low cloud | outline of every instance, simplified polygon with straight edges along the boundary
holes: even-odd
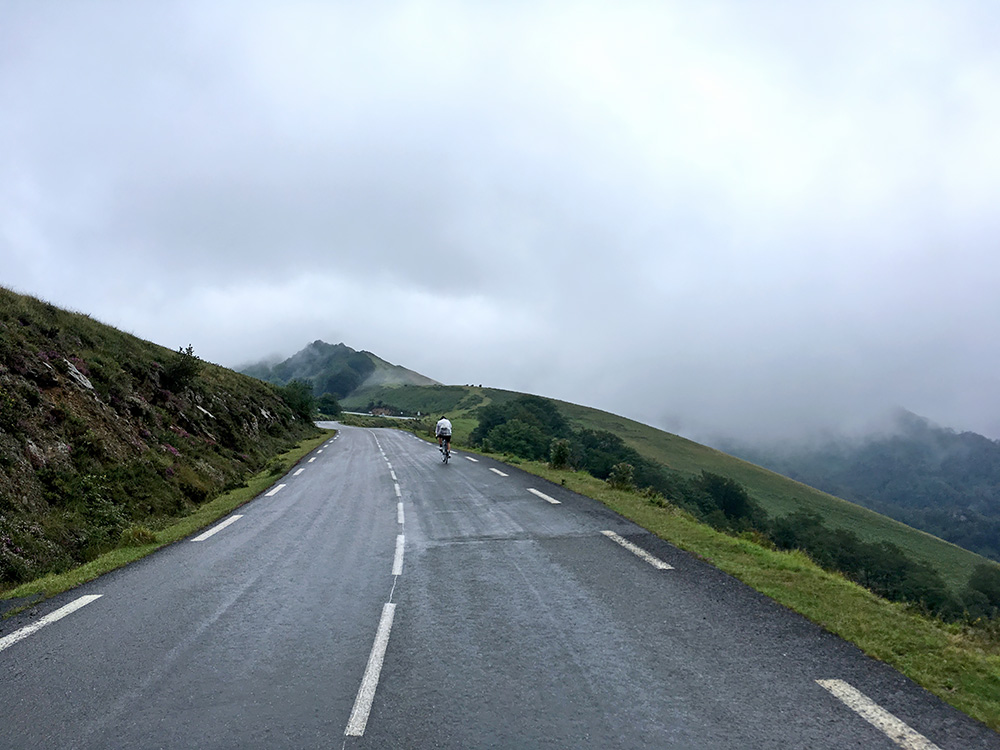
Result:
[[[0,138],[12,146],[0,154],[0,252],[5,262],[2,282],[174,348],[190,343],[207,359],[234,366],[275,354],[287,357],[317,337],[367,350],[444,382],[473,382],[533,392],[604,408],[689,435],[785,436],[826,429],[856,429],[899,405],[949,426],[1000,438],[999,349],[990,332],[998,317],[995,198],[1000,192],[1000,56],[989,34],[1000,14],[987,2],[851,2],[832,4],[710,2],[681,7],[629,2],[606,8],[572,3],[477,5],[399,2],[366,9],[345,3],[169,3],[151,8],[96,2],[78,10],[42,0],[12,5],[0,33]]]

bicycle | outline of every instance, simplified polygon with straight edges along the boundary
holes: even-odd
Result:
[[[442,462],[446,465],[449,461],[451,453],[450,448],[450,440],[444,440],[443,443],[439,449],[442,454]]]

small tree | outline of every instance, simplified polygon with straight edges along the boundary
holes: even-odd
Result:
[[[193,346],[189,344],[187,348],[179,348],[177,354],[168,359],[163,367],[162,383],[164,387],[173,392],[177,393],[189,387],[202,368],[202,361],[194,354]]]
[[[341,407],[335,396],[328,392],[321,395],[317,401],[317,407],[320,413],[329,417],[338,417],[341,413]]]
[[[614,465],[608,478],[607,481],[611,488],[618,490],[623,490],[630,491],[635,489],[634,476],[634,468],[631,464],[622,462]]]
[[[569,467],[571,454],[571,444],[569,440],[564,438],[557,438],[552,441],[550,447],[550,466],[554,469],[565,469]]]
[[[311,386],[306,382],[299,380],[293,380],[286,385],[278,389],[282,398],[297,416],[305,420],[311,420],[314,415],[316,403]]]

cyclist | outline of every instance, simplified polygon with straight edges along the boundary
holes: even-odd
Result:
[[[436,425],[435,434],[438,439],[439,447],[442,452],[446,451],[450,452],[450,445],[452,433],[452,423],[443,415]]]

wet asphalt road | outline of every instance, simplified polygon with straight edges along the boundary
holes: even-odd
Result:
[[[493,461],[459,452],[446,467],[433,447],[403,432],[347,428],[275,485],[281,487],[234,512],[240,517],[207,539],[185,541],[0,624],[0,748],[924,748],[1000,748],[1000,736],[952,709],[890,669],[735,581],[582,497]],[[841,680],[892,715],[878,729],[819,682]],[[20,639],[21,631],[83,596],[99,596],[70,614]],[[613,532],[653,558],[645,559],[603,532]]]

